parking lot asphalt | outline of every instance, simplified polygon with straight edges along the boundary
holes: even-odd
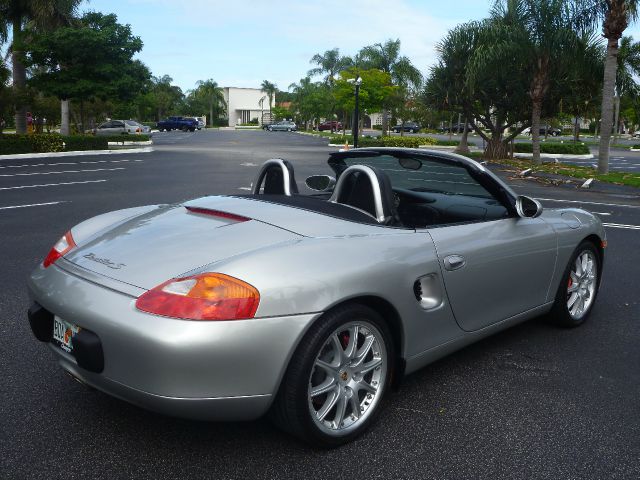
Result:
[[[241,478],[449,478],[640,479],[640,297],[637,278],[640,261],[640,196],[625,194],[605,194],[546,186],[524,179],[508,179],[516,191],[540,198],[545,207],[580,207],[597,213],[607,225],[608,246],[602,287],[591,318],[580,328],[562,331],[539,320],[526,322],[449,356],[406,378],[398,391],[391,393],[378,423],[360,439],[339,449],[327,451],[310,449],[275,429],[267,420],[244,423],[211,423],[186,421],[151,413],[79,385],[61,371],[50,352],[31,335],[27,320],[26,277],[64,232],[83,219],[111,210],[147,204],[178,202],[201,195],[243,193],[249,186],[261,162],[277,156],[292,161],[300,187],[308,174],[328,173],[326,140],[284,132],[240,131],[162,132],[154,135],[155,151],[150,153],[0,161],[0,286],[0,335],[0,479]]]

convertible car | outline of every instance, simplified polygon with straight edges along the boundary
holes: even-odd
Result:
[[[461,156],[435,151],[375,148],[336,152],[327,161],[335,176],[315,175],[305,181],[317,194],[300,195],[291,163],[281,159],[268,160],[259,171],[250,194],[204,197],[179,204],[146,206],[107,213],[78,224],[63,235],[27,281],[33,302],[27,314],[35,337],[48,345],[61,367],[81,382],[133,404],[171,415],[204,420],[248,420],[269,413],[279,427],[317,446],[332,447],[352,440],[370,426],[380,411],[384,394],[406,374],[499,330],[543,314],[562,327],[574,327],[583,323],[592,310],[600,282],[606,241],[602,224],[594,215],[580,209],[543,209],[536,200],[518,195],[481,164]]]

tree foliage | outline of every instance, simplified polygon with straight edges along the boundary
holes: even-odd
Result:
[[[104,100],[111,98],[122,100],[129,100],[135,98],[150,75],[149,70],[138,60],[133,60],[133,56],[142,49],[142,40],[132,34],[130,26],[119,24],[115,14],[106,15],[96,12],[89,12],[82,17],[76,25],[59,28],[53,31],[40,34],[31,42],[28,52],[28,64],[37,68],[30,81],[32,85],[61,99],[73,99],[85,101],[97,98]]]

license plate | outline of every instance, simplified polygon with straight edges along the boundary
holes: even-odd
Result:
[[[81,329],[76,325],[65,321],[56,316],[54,317],[53,332],[53,341],[58,344],[60,348],[69,353],[71,353],[73,349],[73,338]]]

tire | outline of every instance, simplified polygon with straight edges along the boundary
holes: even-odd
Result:
[[[288,132],[292,132],[292,129],[290,128],[287,129]]]
[[[331,448],[347,443],[360,435],[373,424],[381,408],[384,395],[389,387],[394,366],[395,353],[393,341],[388,327],[380,315],[368,307],[357,304],[348,304],[326,312],[309,330],[301,341],[291,359],[270,414],[271,418],[277,426],[308,443],[318,447]],[[357,339],[355,343],[350,342],[353,337]]]
[[[267,130],[270,132],[274,131],[273,130],[273,128],[271,127],[267,127]]]
[[[565,270],[555,298],[555,302],[548,316],[550,321],[558,326],[570,328],[579,326],[587,320],[591,312],[597,296],[600,280],[602,262],[598,251],[593,243],[588,241],[583,241],[575,250]],[[582,309],[579,307],[582,301]]]

